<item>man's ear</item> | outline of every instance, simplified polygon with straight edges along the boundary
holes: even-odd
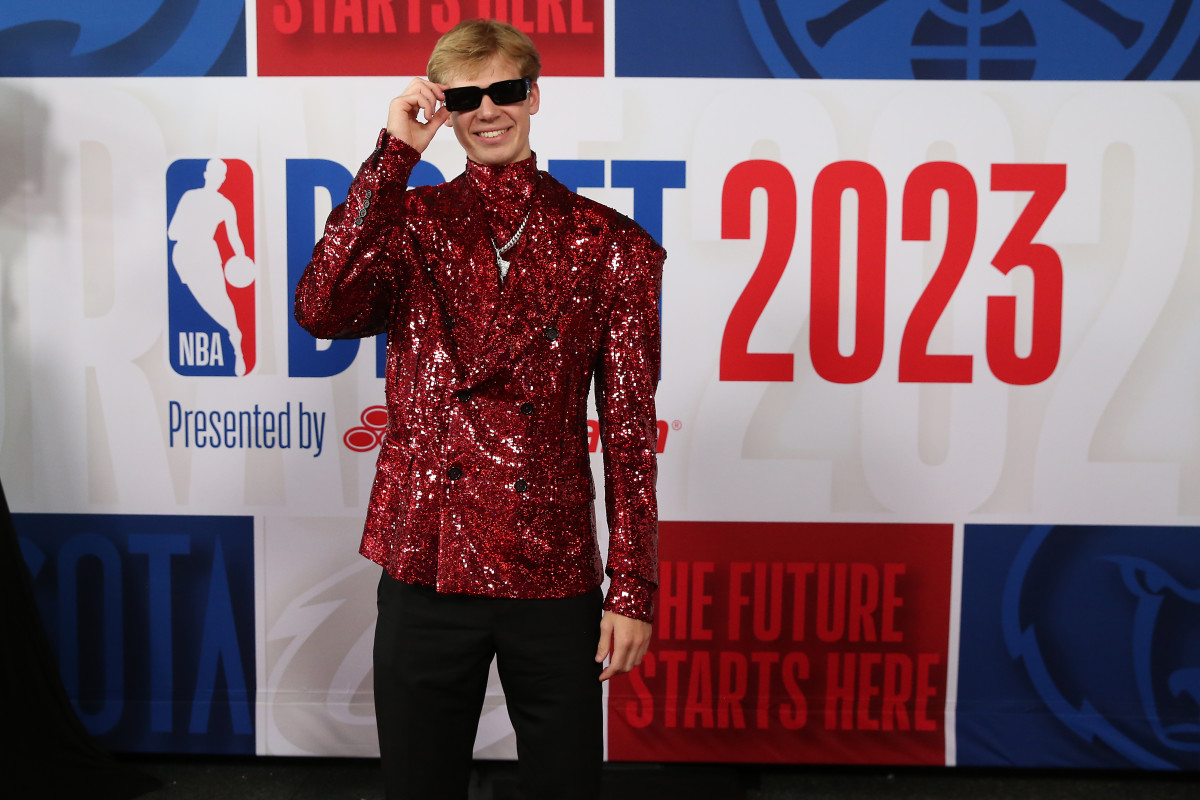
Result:
[[[529,93],[529,99],[530,103],[529,110],[530,115],[536,114],[540,106],[540,90],[537,82],[536,81],[531,84],[531,87]]]

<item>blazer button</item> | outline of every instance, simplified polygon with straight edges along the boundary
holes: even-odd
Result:
[[[523,479],[519,479],[514,483],[513,487],[516,492],[521,493],[527,492],[529,488],[527,482]]]
[[[451,480],[455,481],[461,478],[463,474],[462,468],[458,465],[452,465],[447,471],[447,477]]]
[[[459,401],[464,402],[468,402],[472,397],[472,393],[470,389],[466,389],[456,391],[456,396]]]
[[[520,407],[520,412],[525,415],[531,415],[534,413],[535,409],[534,405],[530,402],[524,402]]]
[[[552,342],[556,340],[559,336],[559,332],[554,326],[548,326],[543,331],[543,335],[545,339]]]

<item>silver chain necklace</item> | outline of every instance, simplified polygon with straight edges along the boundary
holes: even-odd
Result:
[[[501,282],[505,280],[511,263],[502,256],[513,248],[518,242],[523,234],[531,212],[527,212],[518,229],[511,239],[502,246],[497,246],[494,239],[490,239],[495,254],[498,271],[499,270]]]

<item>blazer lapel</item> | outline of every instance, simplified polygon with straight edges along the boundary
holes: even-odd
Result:
[[[565,300],[573,296],[578,279],[586,272],[581,252],[589,248],[571,240],[580,238],[573,222],[567,190],[547,175],[542,174],[540,192],[534,201],[524,235],[525,241],[513,261],[506,284],[500,293],[493,320],[492,339],[475,362],[466,367],[468,379],[473,385],[484,381],[502,367],[515,362],[526,347],[541,337],[552,336],[559,308]],[[538,262],[538,255],[547,252],[557,254],[552,260]]]
[[[490,243],[482,209],[474,193],[467,188],[464,177],[460,176],[446,206],[440,210],[442,216],[438,223],[441,231],[428,246],[437,250],[425,254],[437,296],[450,326],[451,351],[462,375],[468,376],[478,371],[481,363],[491,361],[488,355],[494,335],[494,323],[500,295],[494,252]]]

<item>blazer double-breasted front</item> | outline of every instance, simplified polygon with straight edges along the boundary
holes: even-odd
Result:
[[[657,576],[656,421],[654,398],[659,372],[659,294],[665,251],[633,221],[569,190],[530,161],[497,168],[470,163],[464,174],[444,185],[407,189],[419,153],[385,133],[352,182],[346,202],[333,210],[296,291],[295,315],[302,327],[323,339],[388,334],[385,392],[388,417],[360,551],[398,579],[451,592],[503,597],[561,597],[581,594],[601,584],[604,569],[596,539],[594,491],[588,448],[587,397],[593,382],[600,427],[609,536],[607,571],[613,578],[604,607],[635,618],[650,619]],[[522,226],[506,280],[500,280],[495,249],[495,224],[509,184],[524,187]]]

